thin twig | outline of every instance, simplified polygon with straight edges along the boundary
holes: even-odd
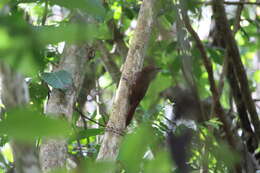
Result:
[[[82,148],[79,138],[77,141],[77,144],[79,148],[79,152],[82,157],[84,157]]]
[[[84,114],[80,114],[81,119],[82,119],[84,130],[87,130],[87,124],[86,120],[82,115]],[[90,141],[89,137],[86,137],[87,143],[89,146]]]
[[[81,116],[86,119],[102,127],[107,127],[105,125],[98,122],[90,118],[85,115],[77,108],[75,108],[76,112],[78,112],[80,115]]]

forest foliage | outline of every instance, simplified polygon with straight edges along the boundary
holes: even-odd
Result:
[[[115,46],[118,40],[122,40],[128,48],[134,31],[134,27],[142,1],[136,0],[84,0],[1,0],[0,5],[0,61],[8,65],[16,72],[24,75],[29,87],[30,97],[30,102],[27,106],[5,110],[5,106],[1,104],[0,122],[0,173],[5,172],[13,167],[13,157],[9,145],[11,139],[25,141],[39,146],[43,137],[67,137],[69,155],[80,164],[79,168],[84,172],[127,172],[158,172],[162,173],[174,172],[176,164],[172,159],[171,145],[167,141],[167,137],[174,122],[167,116],[173,103],[163,97],[161,93],[171,86],[182,85],[187,85],[183,72],[182,59],[182,45],[177,38],[181,31],[177,31],[175,35],[171,33],[174,24],[178,19],[179,14],[174,4],[179,1],[163,0],[158,3],[158,13],[155,26],[147,48],[145,65],[152,63],[161,69],[150,85],[146,95],[136,111],[135,116],[124,137],[116,162],[95,162],[100,146],[100,139],[105,130],[111,108],[111,104],[117,87],[117,83],[105,68],[102,59],[104,52],[97,47],[94,48],[95,54],[88,62],[86,71],[94,81],[94,86],[86,101],[93,111],[85,111],[84,116],[90,118],[85,120],[86,126],[77,126],[78,118],[84,118],[77,109],[79,104],[75,104],[76,109],[73,114],[73,120],[69,123],[63,119],[54,119],[44,115],[44,108],[51,88],[55,88],[65,92],[69,87],[74,87],[71,75],[66,71],[51,72],[51,69],[57,65],[61,58],[64,44],[82,44],[86,42],[94,45],[101,41],[115,65],[120,69],[125,59]],[[197,172],[206,165],[209,172],[229,172],[244,156],[229,145],[224,137],[223,124],[218,117],[211,117],[202,123],[195,123],[196,128],[192,128],[193,136],[185,156],[193,172]],[[241,59],[246,70],[251,93],[255,92],[260,82],[260,70],[254,67],[254,58],[260,46],[259,30],[260,22],[260,8],[253,5],[245,5],[241,15],[240,27],[235,36]],[[183,31],[190,45],[189,52],[191,56],[191,70],[201,101],[212,96],[208,75],[202,60],[201,55],[192,37],[187,31]],[[237,134],[243,143],[241,122],[232,100],[231,86],[225,81],[220,101],[226,112],[233,112],[227,115],[231,122],[233,132]],[[225,52],[223,48],[211,45],[213,37],[209,35],[202,40],[213,67],[216,84],[222,80],[220,76],[223,68]],[[199,28],[198,24],[203,17],[203,9],[211,6],[204,0],[185,0],[184,3],[195,30]],[[91,17],[92,22],[71,22],[74,13],[79,11]],[[174,136],[181,136],[183,130],[189,128],[186,124],[175,125]],[[234,27],[234,16],[229,19],[230,27]],[[62,12],[61,17],[57,17],[56,11]],[[100,111],[100,105],[105,106],[105,111]],[[3,14],[8,5],[9,14]],[[96,100],[97,95],[101,97],[100,102]],[[260,151],[259,145],[253,152]],[[185,142],[176,146],[186,145]],[[62,169],[57,172],[67,172]],[[231,9],[230,13],[236,13]]]

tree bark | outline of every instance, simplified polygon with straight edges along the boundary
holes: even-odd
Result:
[[[235,74],[240,86],[242,98],[250,115],[251,120],[257,135],[259,139],[260,135],[260,123],[255,104],[252,98],[245,69],[244,68],[236,42],[227,20],[226,14],[223,3],[223,0],[214,0],[213,3],[216,13],[215,17],[216,21],[216,25],[220,32],[220,36],[221,36],[224,42],[228,56],[228,62],[232,64]]]
[[[141,72],[144,60],[146,48],[151,34],[155,16],[156,12],[155,7],[156,0],[144,0],[141,7],[138,18],[137,25],[133,38],[131,42],[127,57],[125,62],[124,67],[119,84],[114,101],[112,111],[106,130],[102,144],[100,150],[98,154],[97,160],[115,160],[118,153],[118,151],[123,132],[124,132],[126,123],[127,113],[130,107],[129,100],[129,93],[132,80],[137,72]]]
[[[66,91],[62,91],[58,89],[53,89],[50,94],[45,110],[45,113],[50,116],[55,116],[59,117],[64,116],[68,121],[72,120],[73,109],[82,85],[84,79],[86,64],[89,59],[93,57],[93,49],[91,45],[87,43],[82,43],[80,44],[74,44],[66,45],[63,52],[63,55],[56,69],[52,70],[55,71],[64,70],[70,73],[72,77],[73,82],[73,86]],[[67,144],[66,139],[62,138],[57,138],[55,139],[44,139],[40,148],[40,162],[42,170],[45,172],[58,168],[66,166],[67,154]],[[86,16],[79,11],[76,11],[70,22],[75,22],[87,23],[91,21],[87,15]]]
[[[69,72],[72,76],[73,82],[74,87],[71,88],[64,92],[57,89],[53,89],[50,94],[46,108],[46,114],[56,115],[60,116],[62,115],[66,117],[71,122],[73,111],[74,105],[76,100],[83,81],[85,70],[85,65],[88,59],[88,54],[92,51],[89,45],[85,44],[81,45],[69,45],[65,46],[63,56],[60,62],[58,67],[55,71],[61,70],[65,70]],[[41,166],[43,171],[47,171],[55,169],[55,168],[64,167],[66,163],[67,155],[67,148],[66,139],[44,139],[40,149],[40,160]]]
[[[23,76],[20,74],[12,70],[6,65],[1,62],[0,63],[0,96],[7,110],[13,108],[27,104],[29,101],[29,93],[27,85]],[[36,148],[33,144],[19,141],[12,139],[11,140],[11,145],[13,153],[15,169],[14,168],[15,173],[40,173],[40,167],[36,150]]]

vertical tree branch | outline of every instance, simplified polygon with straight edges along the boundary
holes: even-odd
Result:
[[[219,84],[219,94],[221,95],[224,84],[225,77],[226,75],[230,86],[230,90],[235,102],[237,109],[238,115],[240,119],[241,125],[243,129],[245,134],[244,135],[246,138],[247,143],[247,147],[250,152],[254,152],[254,151],[257,147],[257,143],[258,139],[256,134],[253,132],[248,115],[247,109],[243,99],[242,98],[242,93],[239,84],[238,80],[235,75],[234,68],[231,63],[229,59],[227,51],[225,51],[223,68],[220,79]],[[240,4],[237,9],[235,19],[233,32],[234,36],[238,30],[240,26],[240,22],[241,14],[243,8],[243,4]],[[219,28],[215,28],[217,31],[218,35],[216,35],[217,39],[218,38],[222,37],[220,36]],[[224,42],[221,43],[224,43],[220,45],[224,50],[226,46]],[[214,6],[213,7],[213,15],[216,15],[216,10]],[[240,2],[244,2],[244,0],[240,0]]]
[[[81,45],[69,45],[65,46],[63,56],[61,60],[57,69],[55,70],[65,70],[71,73],[73,81],[75,87],[68,90],[64,93],[57,89],[53,89],[51,93],[50,92],[50,97],[47,104],[46,111],[47,114],[58,115],[60,116],[63,115],[70,121],[72,119],[73,109],[76,100],[83,81],[85,69],[85,65],[87,61],[88,57],[86,57],[90,51],[87,44]],[[42,169],[43,171],[47,171],[55,168],[62,167],[65,165],[67,157],[66,140],[64,139],[49,139],[47,140],[43,140],[40,150],[40,158]]]
[[[251,118],[253,126],[254,126],[256,134],[257,134],[258,138],[260,137],[260,123],[258,115],[256,111],[255,103],[253,101],[249,87],[247,76],[242,62],[241,59],[237,45],[227,20],[226,14],[223,3],[223,0],[213,0],[213,5],[216,10],[216,14],[215,16],[217,28],[219,28],[219,30],[221,34],[220,35],[225,42],[225,44],[229,60],[233,67],[236,77],[239,82],[239,83],[241,90],[242,98],[246,106]]]
[[[85,43],[86,44],[70,45],[66,45],[64,49],[63,55],[57,67],[54,71],[65,70],[71,74],[73,82],[73,87],[65,91],[61,91],[57,89],[53,89],[50,94],[47,104],[45,113],[58,116],[65,116],[71,122],[73,111],[74,105],[83,82],[85,71],[85,66],[88,59],[92,56],[93,50],[89,44]],[[55,138],[57,139],[44,139],[40,149],[40,160],[41,166],[43,171],[48,171],[57,168],[65,166],[67,157],[67,146],[66,139],[60,138],[61,139]],[[71,22],[90,22],[87,20],[87,16],[82,16],[81,12],[76,12]]]
[[[141,71],[145,55],[146,48],[151,34],[155,16],[155,4],[156,0],[144,0],[141,7],[138,18],[137,25],[133,38],[131,42],[127,57],[125,62],[124,67],[119,84],[116,94],[112,110],[110,117],[101,147],[98,155],[97,160],[115,160],[117,155],[121,138],[120,134],[124,131],[127,117],[127,113],[130,107],[128,98],[130,90],[131,82],[133,78],[136,73]],[[120,133],[116,133],[112,132],[111,127]]]
[[[207,118],[202,105],[200,101],[200,97],[199,96],[197,87],[196,82],[193,75],[192,68],[193,70],[192,63],[192,57],[190,52],[191,48],[190,45],[189,40],[185,39],[187,37],[187,33],[185,29],[185,25],[181,19],[181,15],[178,14],[177,17],[177,31],[178,41],[180,45],[179,47],[182,63],[182,70],[184,78],[186,81],[192,94],[192,97],[194,97],[194,105],[199,108],[199,112],[198,116],[200,117],[197,117],[198,121],[205,121]],[[184,4],[180,4],[176,10],[181,10],[181,6]],[[182,3],[182,1],[179,2]]]
[[[187,29],[193,37],[197,47],[199,50],[205,67],[208,74],[208,78],[210,86],[210,88],[213,98],[213,107],[215,115],[219,117],[223,124],[224,129],[226,133],[228,141],[230,145],[236,148],[235,141],[226,119],[224,111],[220,103],[219,98],[219,94],[215,83],[213,71],[212,64],[207,55],[205,48],[198,35],[194,30],[191,25],[186,10],[182,8],[181,12],[183,17],[184,22]]]

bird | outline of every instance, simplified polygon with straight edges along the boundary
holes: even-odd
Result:
[[[132,119],[136,109],[138,106],[140,102],[144,97],[149,87],[150,82],[156,77],[156,75],[160,70],[161,69],[153,65],[149,65],[145,67],[141,70],[142,71],[136,73],[134,77],[130,88],[129,97],[129,102],[130,106],[127,113],[126,124],[127,127],[130,123]]]

